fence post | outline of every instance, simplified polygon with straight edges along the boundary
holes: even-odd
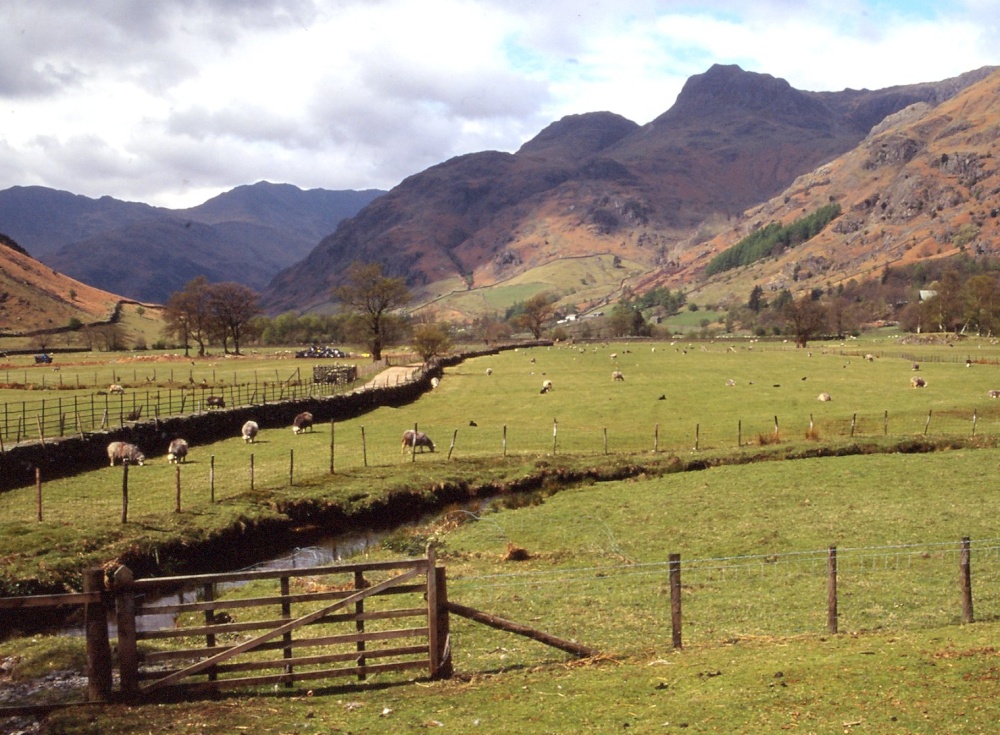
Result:
[[[104,586],[104,570],[99,567],[85,570],[83,577],[83,592],[88,593],[101,593],[101,597],[96,603],[86,603],[85,608],[88,691],[88,700],[94,702],[108,701],[112,690],[112,662],[107,623],[107,613],[103,598]]]
[[[362,444],[363,454],[363,461],[364,467],[368,467],[367,457],[366,440],[365,429],[362,424],[361,429]]]
[[[502,454],[504,458],[507,456],[507,428],[506,423],[503,427]]]
[[[884,415],[884,436],[887,436],[888,432],[888,410],[885,410]]]
[[[676,649],[682,648],[682,619],[680,554],[672,553],[669,556],[669,580],[671,604],[671,616],[672,646]]]
[[[856,421],[856,411],[852,416],[851,426],[851,430],[850,434],[851,438],[853,438],[855,433]]]
[[[179,463],[175,467],[175,484],[176,494],[175,512],[180,514],[181,510],[181,468]]]
[[[827,612],[827,629],[830,634],[838,634],[838,607],[837,584],[837,551],[835,546],[829,546],[828,551],[827,563],[828,579]]]
[[[122,490],[122,506],[121,523],[123,524],[127,523],[128,507],[128,472],[129,464],[127,459],[123,461]]]
[[[696,423],[695,439],[694,450],[697,451],[699,450],[700,438],[700,423]]]
[[[418,427],[417,422],[415,422],[413,432],[413,440],[411,443],[411,462],[415,462],[416,447],[417,441]]]
[[[658,452],[659,432],[659,425],[657,422],[654,427],[654,453]]]
[[[428,544],[427,548],[426,573],[426,586],[428,631],[429,665],[429,674],[431,678],[438,678],[440,669],[440,643],[438,638],[439,630],[437,623],[440,613],[437,585],[436,564],[436,554],[432,545]]]
[[[977,411],[975,408],[973,412],[972,425],[972,435],[974,438],[976,434],[977,418]]]
[[[290,449],[290,455],[289,478],[289,485],[290,487],[294,486],[294,449]]]
[[[925,435],[927,435],[929,426],[931,420],[932,414],[932,409],[930,409],[925,423],[924,434]]]
[[[554,418],[553,423],[553,446],[552,453],[554,457],[556,453],[557,443],[557,429],[558,423],[556,418]]]
[[[608,452],[607,427],[603,427],[603,434],[604,454],[607,456]]]
[[[447,459],[450,460],[454,449],[457,438],[458,429],[456,428],[453,433],[451,444],[449,448]]]
[[[113,575],[112,588],[116,599],[117,643],[121,692],[126,701],[134,700],[139,691],[137,636],[134,592],[132,586],[134,575],[128,567],[120,566]]]
[[[436,621],[432,621],[430,625],[437,625],[439,654],[438,659],[438,678],[451,678],[453,674],[450,640],[450,620],[448,608],[446,573],[445,567],[435,567],[435,577],[436,581],[438,616]]]
[[[35,471],[36,492],[37,514],[37,521],[42,523],[43,517],[42,494],[41,468],[36,466]]]
[[[742,444],[742,421],[738,419],[738,447],[741,448]]]
[[[330,473],[331,475],[335,474],[335,421],[331,418],[330,425]]]
[[[963,537],[961,541],[960,564],[960,572],[962,603],[962,615],[963,623],[974,623],[971,581],[970,542],[970,537]]]
[[[210,501],[213,505],[215,502],[215,455],[210,455],[210,470],[209,474],[210,492]]]

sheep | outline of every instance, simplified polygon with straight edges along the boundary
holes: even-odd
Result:
[[[552,381],[547,379],[547,380],[543,381],[542,387],[540,391],[541,394],[545,394],[554,390]]]
[[[991,398],[1000,398],[1000,390],[990,390],[988,393],[988,397]]]
[[[832,400],[832,398],[830,394],[826,392],[822,392],[824,393],[820,393],[816,400],[823,402],[828,402]]]
[[[251,420],[246,422],[242,427],[241,431],[242,437],[245,443],[253,443],[259,431],[259,426],[256,422]]]
[[[727,379],[726,384],[727,387],[732,387],[736,385],[736,381],[732,379]]]
[[[302,433],[307,429],[313,431],[313,414],[309,412],[301,412],[294,418],[292,430],[295,435]]]
[[[911,370],[914,371],[919,371],[920,367],[919,363],[915,362],[911,364]]]
[[[110,461],[110,466],[114,466],[117,460],[121,460],[123,464],[135,464],[142,466],[145,460],[144,454],[134,444],[118,441],[109,443],[107,450],[107,454]]]
[[[875,358],[874,355],[870,354],[866,354],[864,357],[865,360],[869,362],[874,362]]]
[[[225,408],[226,405],[224,397],[211,395],[206,398],[206,406],[209,408]]]
[[[120,395],[124,394],[125,391],[122,385],[116,384],[110,384],[108,391],[111,394],[115,394]]]
[[[435,452],[435,445],[426,433],[419,431],[407,430],[403,433],[401,445],[401,454],[408,448],[420,448],[421,454],[426,447],[431,452]]]
[[[187,441],[181,438],[175,438],[169,445],[167,457],[169,463],[173,463],[186,462],[186,458],[189,446]]]
[[[430,382],[432,389],[436,389],[439,385],[441,380],[437,377],[433,377]]]
[[[911,388],[921,388],[926,387],[927,383],[922,377],[913,376],[910,381]]]
[[[617,359],[618,356],[617,353],[611,353],[610,355],[610,359]]]
[[[624,381],[625,379],[623,373],[619,371],[613,371],[612,376],[612,381]]]
[[[491,376],[493,372],[493,369],[489,367],[485,371],[487,376]]]

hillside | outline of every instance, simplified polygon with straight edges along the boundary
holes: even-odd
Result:
[[[105,197],[94,199],[39,187],[16,187],[0,192],[0,228],[40,261],[83,282],[139,300],[161,303],[173,292],[195,277],[203,274],[211,281],[236,281],[261,290],[277,272],[304,258],[320,239],[334,230],[341,220],[354,214],[383,192],[377,190],[359,191],[302,190],[293,186],[262,182],[228,191],[192,209],[172,210]]]
[[[716,66],[688,81],[672,108],[644,127],[608,112],[569,116],[549,126],[515,153],[481,152],[458,157],[410,177],[340,226],[301,262],[278,274],[266,290],[264,301],[269,311],[322,309],[351,260],[380,261],[389,274],[405,276],[419,303],[434,302],[435,308],[457,316],[473,316],[463,304],[496,301],[485,297],[469,300],[462,293],[493,288],[514,278],[531,280],[533,271],[560,259],[611,255],[662,274],[681,269],[700,244],[729,229],[743,211],[781,192],[801,175],[853,149],[883,117],[918,102],[935,106],[990,72],[984,69],[942,82],[885,89],[818,93],[797,91],[783,80],[731,66]],[[600,296],[578,299],[576,282],[555,284],[565,303],[588,309],[615,296],[622,280],[608,279]]]
[[[785,288],[797,292],[875,277],[888,266],[965,253],[978,257],[1000,254],[1000,173],[996,156],[1000,151],[1000,75],[999,71],[937,106],[917,103],[885,119],[854,149],[797,179],[781,194],[741,215],[737,226],[683,255],[675,269],[654,271],[642,280],[639,287],[693,285],[692,296],[702,303],[744,302],[755,284],[770,292]],[[710,259],[748,234],[772,222],[787,224],[834,201],[840,205],[842,214],[813,239],[773,257],[705,279],[704,270]]]
[[[92,287],[61,274],[25,254],[0,243],[0,336],[18,335],[37,330],[53,329],[66,326],[75,318],[85,324],[109,320],[121,297]]]

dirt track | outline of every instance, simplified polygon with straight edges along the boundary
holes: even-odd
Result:
[[[376,375],[373,379],[364,385],[364,389],[375,388],[388,387],[406,382],[410,379],[419,366],[415,365],[403,366],[390,367]]]

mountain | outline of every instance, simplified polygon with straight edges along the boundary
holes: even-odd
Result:
[[[114,313],[120,297],[76,281],[55,271],[26,254],[11,237],[0,236],[0,336],[66,327],[75,319],[84,325],[109,320]]]
[[[678,268],[701,243],[730,228],[743,211],[779,193],[801,175],[855,148],[882,118],[914,104],[938,105],[992,72],[986,68],[944,81],[883,89],[817,93],[795,90],[783,79],[719,64],[687,81],[673,107],[643,127],[608,111],[570,116],[552,124],[513,154],[487,151],[460,156],[412,176],[344,222],[302,261],[279,273],[265,291],[264,302],[269,311],[321,309],[353,260],[382,262],[387,273],[405,277],[420,304],[465,317],[544,289],[559,292],[564,304],[586,309],[607,302],[622,284],[653,268],[666,273]],[[585,260],[598,265],[582,277],[568,262]]]
[[[94,199],[41,187],[14,187],[0,192],[0,229],[47,265],[80,281],[138,300],[163,303],[170,294],[200,274],[212,281],[236,281],[261,290],[277,272],[304,258],[321,238],[333,231],[342,219],[351,216],[382,193],[378,190],[354,191],[301,190],[294,186],[261,182],[224,193],[194,208],[174,210],[107,198]]]
[[[641,291],[658,285],[670,287],[696,283],[689,295],[702,303],[744,303],[754,285],[771,292],[786,288],[796,294],[817,288],[827,290],[854,279],[859,282],[881,275],[887,267],[961,254],[977,257],[1000,256],[1000,139],[1000,72],[995,72],[936,105],[920,101],[882,119],[854,149],[801,176],[778,195],[742,214],[733,228],[687,251],[671,269],[654,270],[635,284]],[[830,203],[839,204],[841,214],[816,236],[802,244],[756,262],[706,278],[704,270],[712,258],[751,233],[771,223],[788,224]]]

